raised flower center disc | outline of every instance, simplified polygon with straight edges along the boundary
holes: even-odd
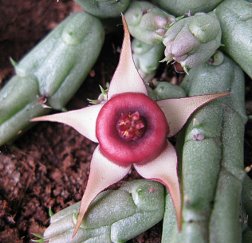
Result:
[[[123,93],[114,96],[103,106],[97,118],[96,129],[96,135],[100,145],[101,152],[109,159],[115,163],[124,166],[134,163],[146,163],[156,158],[166,146],[166,136],[168,132],[168,125],[164,114],[157,104],[146,95],[139,93]]]

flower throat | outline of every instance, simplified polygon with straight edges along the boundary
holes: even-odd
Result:
[[[120,117],[117,122],[116,127],[120,137],[125,140],[128,141],[134,141],[142,137],[146,129],[146,125],[143,117],[141,117],[138,111],[134,111],[136,112],[128,112],[127,114],[123,113],[121,113]]]

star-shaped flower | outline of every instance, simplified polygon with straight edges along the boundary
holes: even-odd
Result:
[[[124,33],[124,39],[121,53],[119,63],[112,79],[108,92],[108,101],[104,103],[90,106],[82,109],[56,114],[36,118],[32,121],[50,121],[63,123],[71,126],[84,136],[99,144],[95,150],[91,162],[89,179],[82,199],[77,222],[74,232],[75,235],[92,200],[103,190],[109,186],[121,180],[124,176],[128,174],[132,165],[142,177],[162,183],[170,192],[176,212],[178,228],[181,228],[181,199],[179,183],[177,172],[177,156],[174,147],[166,138],[175,135],[183,126],[193,112],[201,106],[217,98],[227,95],[227,93],[215,94],[185,98],[160,100],[156,102],[148,97],[146,88],[143,81],[137,71],[134,64],[132,57],[130,37],[125,19],[123,16]]]

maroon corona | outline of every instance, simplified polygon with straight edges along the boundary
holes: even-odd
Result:
[[[99,142],[102,153],[112,161],[117,164],[128,166],[129,164],[138,163],[142,164],[150,161],[160,154],[161,151],[165,148],[166,142],[166,136],[168,132],[168,125],[164,114],[157,104],[146,95],[139,93],[122,93],[112,97],[102,108],[98,116],[96,126],[96,135]]]

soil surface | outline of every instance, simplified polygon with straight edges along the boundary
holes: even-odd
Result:
[[[42,123],[30,130],[11,145],[0,147],[0,243],[23,243],[31,242],[33,232],[42,234],[49,223],[48,209],[52,208],[54,213],[80,200],[84,191],[89,171],[89,165],[95,144],[86,139],[70,127],[54,123]],[[79,7],[72,1],[54,0],[37,1],[29,0],[11,0],[7,1],[1,1],[0,10],[0,88],[13,73],[13,69],[9,61],[10,56],[15,60],[19,60],[26,53],[42,38],[72,11],[80,11]],[[93,99],[97,98],[99,91],[98,83],[103,86],[110,80],[116,66],[119,56],[118,49],[121,45],[122,32],[106,35],[106,41],[99,59],[82,87],[68,105],[68,109],[75,109],[87,105],[87,98]],[[160,223],[145,233],[134,239],[129,243],[160,243],[161,233],[162,228]],[[245,156],[246,166],[251,164],[252,138],[252,129],[251,122],[248,122],[245,137]],[[250,115],[252,110],[251,92],[251,79],[247,85],[247,110]],[[125,180],[137,178],[137,174],[133,171]]]

